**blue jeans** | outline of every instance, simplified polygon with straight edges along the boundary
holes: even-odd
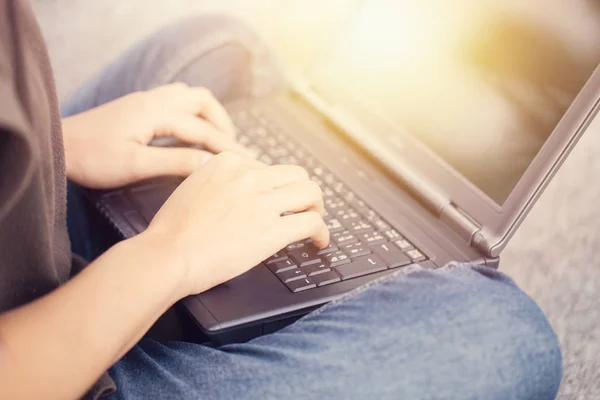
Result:
[[[466,265],[450,265],[437,270],[409,267],[355,290],[339,300],[324,306],[278,332],[254,339],[247,343],[216,347],[180,342],[159,343],[145,338],[109,370],[119,389],[113,396],[119,399],[276,399],[284,398],[327,399],[554,399],[557,393],[562,373],[561,353],[556,337],[540,308],[506,276],[489,268]],[[63,108],[65,114],[77,113],[131,92],[175,81],[208,87],[222,100],[263,94],[281,83],[273,58],[254,33],[235,20],[215,15],[185,20],[159,32],[136,46],[102,71],[77,93]],[[73,201],[69,209],[74,250],[79,252],[78,243],[88,243],[93,230],[88,215]]]

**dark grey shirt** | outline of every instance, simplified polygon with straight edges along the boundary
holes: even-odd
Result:
[[[81,259],[72,255],[66,227],[66,178],[60,116],[51,68],[45,45],[29,4],[23,0],[0,0],[0,313],[30,302],[51,291],[69,279],[72,270],[79,270],[82,266]],[[106,374],[87,395],[92,398],[115,386]]]

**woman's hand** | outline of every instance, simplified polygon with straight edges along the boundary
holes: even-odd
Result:
[[[235,142],[235,129],[225,110],[206,88],[191,88],[179,83],[160,87],[146,92],[136,92],[82,113],[62,120],[68,177],[82,186],[93,188],[113,188],[156,176],[174,175],[187,176],[200,167],[214,153],[218,153],[226,150],[241,153],[246,151]],[[154,137],[173,136],[182,141],[209,150],[204,151],[193,148],[172,148],[152,147],[147,145]]]
[[[321,190],[318,185],[310,180],[306,170],[296,166],[267,166],[250,158],[226,152],[214,157],[182,183],[159,211],[146,231],[139,235],[155,245],[149,246],[167,254],[174,262],[172,268],[183,268],[184,281],[181,296],[200,293],[243,273],[292,242],[311,237],[317,247],[327,247],[329,240],[329,233],[322,218],[324,208]]]

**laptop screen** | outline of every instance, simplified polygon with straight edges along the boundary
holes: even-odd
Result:
[[[426,1],[372,0],[366,3],[350,29],[321,67],[335,72],[335,79],[340,80],[371,109],[399,129],[413,135],[498,204],[503,204],[600,61],[600,0],[502,0],[430,0]]]

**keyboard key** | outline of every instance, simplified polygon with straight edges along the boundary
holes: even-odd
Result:
[[[313,169],[313,174],[319,177],[323,177],[324,175],[328,173],[323,167],[319,166],[318,166]]]
[[[387,242],[386,238],[380,233],[378,232],[367,232],[357,235],[360,241],[368,246],[372,246],[378,244]]]
[[[366,209],[368,210],[362,212],[362,213],[366,220],[370,222],[380,217],[378,215],[374,210],[370,209]]]
[[[358,197],[354,197],[350,200],[347,200],[350,206],[352,206],[357,212],[362,213],[366,212],[370,210],[367,206],[365,202],[363,200],[356,198]]]
[[[306,244],[302,241],[297,241],[299,242],[294,242],[288,245],[285,249],[289,251],[295,250],[297,249],[304,248]]]
[[[348,231],[341,231],[343,232],[338,232],[332,235],[331,238],[338,246],[341,246],[350,244],[358,242],[358,240],[355,235],[354,235]]]
[[[341,280],[339,276],[335,272],[330,270],[328,272],[314,276],[312,279],[314,283],[316,283],[319,287],[335,283],[340,281]]]
[[[336,182],[332,182],[330,185],[335,192],[339,194],[345,193],[347,190],[346,186],[341,182],[337,181]]]
[[[382,258],[387,266],[390,268],[396,268],[408,265],[412,263],[411,259],[404,253],[396,247],[390,244],[386,243],[387,244],[381,244],[371,247],[371,250]]]
[[[344,208],[346,205],[345,201],[337,197],[331,197],[326,199],[325,199],[324,203],[326,208],[332,211]]]
[[[259,146],[255,145],[251,145],[246,148],[252,157],[257,158],[261,157],[262,151]]]
[[[315,288],[317,286],[316,285],[313,281],[308,278],[303,278],[305,279],[300,279],[292,281],[286,283],[286,285],[291,291],[295,293]]]
[[[308,156],[307,156],[301,160],[301,165],[307,169],[307,170],[311,170],[312,169],[316,166],[318,162],[317,161],[314,157]]]
[[[242,145],[242,146],[246,146],[250,145],[251,141],[250,137],[246,136],[248,135],[240,134],[237,138],[238,143]]]
[[[355,210],[351,208],[347,208],[342,210],[338,210],[335,215],[337,219],[343,223],[352,221],[357,220],[361,218],[360,214],[355,211]]]
[[[329,173],[323,175],[323,178],[325,182],[329,185],[333,185],[337,183],[338,181],[333,173],[329,172]]]
[[[343,230],[344,228],[340,222],[337,219],[333,218],[326,222],[328,230],[332,233],[334,233]]]
[[[339,196],[347,202],[349,202],[348,203],[352,201],[356,198],[356,194],[348,189],[347,187],[344,187],[338,192]]]
[[[276,150],[279,146],[279,144],[275,138],[271,136],[264,138],[264,147],[266,147],[269,149],[266,151]],[[286,149],[286,153],[287,155],[287,151]]]
[[[297,146],[296,142],[292,140],[285,140],[285,144],[284,144],[289,151],[293,152],[296,150]]]
[[[361,220],[355,221],[357,220],[353,221],[350,221],[345,224],[348,231],[355,234],[358,233],[369,231],[373,231],[374,230],[372,226],[372,225],[365,221]]]
[[[338,250],[338,247],[332,242],[331,241],[327,248],[321,249],[318,250],[317,255],[324,255]]]
[[[302,267],[322,262],[322,260],[318,254],[319,249],[315,246],[311,244],[308,244],[303,247],[297,249],[291,250],[288,253],[291,259],[296,262],[298,266]]]
[[[289,259],[284,259],[286,260],[282,260],[271,263],[267,265],[270,270],[276,274],[297,268],[297,265]]]
[[[398,240],[403,238],[396,230],[392,229],[385,232],[384,233],[385,236],[391,241]]]
[[[412,261],[413,262],[418,262],[426,260],[426,258],[419,250],[415,249],[405,252],[410,258]]]
[[[282,282],[287,283],[295,280],[302,279],[306,278],[307,277],[306,273],[302,270],[298,268],[294,269],[293,269],[279,273],[278,272],[277,276]]]
[[[355,243],[342,247],[342,250],[352,258],[355,258],[366,255],[371,254],[371,252],[368,247],[368,246],[362,243]]]
[[[304,272],[310,277],[331,271],[331,270],[327,264],[323,263],[318,263],[320,264],[314,264],[303,268]]]
[[[376,218],[376,219],[369,221],[378,231],[383,232],[387,231],[391,229],[391,226],[381,218]]]
[[[266,152],[266,154],[270,156],[273,160],[279,160],[283,159],[289,155],[289,154],[288,150],[284,147],[269,147]]]
[[[297,147],[294,153],[294,154],[297,158],[301,160],[307,157],[307,153],[302,148],[298,147]]]
[[[382,259],[376,255],[370,255],[368,256],[364,256],[356,259],[351,263],[335,267],[336,270],[343,280],[345,280],[381,271],[388,269]]]
[[[276,164],[283,165],[297,165],[299,164],[299,160],[297,157],[290,155],[282,157],[281,157],[277,159]]]
[[[263,164],[272,165],[274,164],[274,160],[268,155],[266,154],[264,154],[259,157],[259,161],[265,163]]]
[[[268,264],[275,263],[273,262],[281,261],[287,259],[287,255],[281,251],[276,253],[270,257],[266,259],[265,263]]]
[[[310,181],[311,180],[319,185],[322,189],[326,187],[326,186],[324,182],[320,177],[315,175],[311,175],[310,177]]]
[[[268,136],[268,132],[264,126],[259,126],[254,130],[254,134],[258,137],[264,138]],[[264,125],[266,124],[262,124],[260,125]]]
[[[321,185],[323,199],[326,200],[328,199],[336,196],[335,192],[330,188],[325,186],[325,187]]]
[[[402,240],[397,240],[394,242],[395,244],[400,250],[405,251],[409,250],[413,248],[413,246],[409,241],[405,239],[400,239]]]
[[[327,263],[330,267],[334,267],[345,264],[350,263],[350,259],[346,254],[341,251],[335,251],[337,252],[330,253],[324,256]]]

